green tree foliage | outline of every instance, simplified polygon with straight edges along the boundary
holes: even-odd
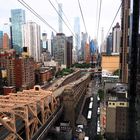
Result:
[[[81,68],[87,68],[91,67],[91,65],[86,63],[81,63],[83,64],[80,63],[76,63],[72,65],[72,67]]]
[[[56,77],[62,77],[71,73],[74,71],[73,69],[65,68],[63,69],[62,70],[57,72],[56,75]]]
[[[96,136],[95,139],[96,140],[103,140],[103,136],[100,134]]]
[[[98,92],[99,97],[101,101],[104,99],[104,90],[103,89],[99,89]]]
[[[119,77],[119,69],[118,69],[114,71],[113,74],[114,75],[118,75]]]

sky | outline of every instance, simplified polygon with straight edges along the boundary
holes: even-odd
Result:
[[[38,19],[30,12],[16,0],[1,0],[0,5],[0,30],[5,30],[9,29],[9,25],[10,23],[7,25],[4,23],[8,23],[9,18],[11,14],[10,15],[10,10],[20,8],[25,10],[26,12],[26,21],[33,21],[40,25],[41,27],[41,32],[47,32],[48,36],[48,38],[50,38],[52,30]],[[97,18],[97,6],[99,10],[99,4],[100,0],[79,0],[80,2],[87,30],[88,33],[91,38],[97,38],[97,23],[98,19]],[[101,40],[101,33],[102,27],[104,30],[104,39],[106,35],[118,9],[121,3],[121,0],[102,0],[102,6],[101,11],[99,31],[98,42],[102,41]],[[31,7],[42,17],[58,32],[58,15],[49,2],[49,0],[23,0]],[[69,27],[74,33],[74,18],[76,17],[80,17],[80,30],[81,32],[85,32],[85,30],[83,22],[78,4],[78,0],[50,0],[58,10],[58,6],[56,2],[57,1],[62,4],[62,9],[66,16],[69,21],[69,24],[67,21],[63,15],[63,17]],[[65,25],[63,22],[63,32],[68,36],[73,35]],[[118,21],[120,24],[120,13],[119,13],[113,25],[114,26]]]

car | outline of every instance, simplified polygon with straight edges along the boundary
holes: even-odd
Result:
[[[100,107],[98,107],[97,112],[98,116],[100,113]]]
[[[86,136],[85,135],[84,140],[89,140],[89,138],[90,137]]]
[[[78,124],[76,128],[76,132],[80,133],[83,132],[84,127],[83,124]]]

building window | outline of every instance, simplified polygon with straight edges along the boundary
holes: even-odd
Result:
[[[124,103],[120,103],[120,105],[124,105]]]
[[[111,105],[111,103],[108,104]]]

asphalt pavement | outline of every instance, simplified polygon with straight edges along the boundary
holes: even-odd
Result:
[[[98,87],[99,89],[98,83],[96,81],[92,80],[91,83],[91,87],[90,85],[89,89],[90,87],[89,92],[88,94],[92,95],[86,99],[86,101],[85,106],[83,111],[84,115],[86,118],[87,118],[88,111],[90,110],[92,111],[92,115],[90,120],[87,121],[87,125],[85,129],[85,133],[87,137],[88,135],[89,139],[90,140],[95,140],[95,136],[97,135],[97,117],[98,119],[97,112],[98,104],[97,97]],[[90,97],[93,97],[93,105],[92,109],[89,109]],[[86,112],[86,116],[85,116],[85,112]]]

